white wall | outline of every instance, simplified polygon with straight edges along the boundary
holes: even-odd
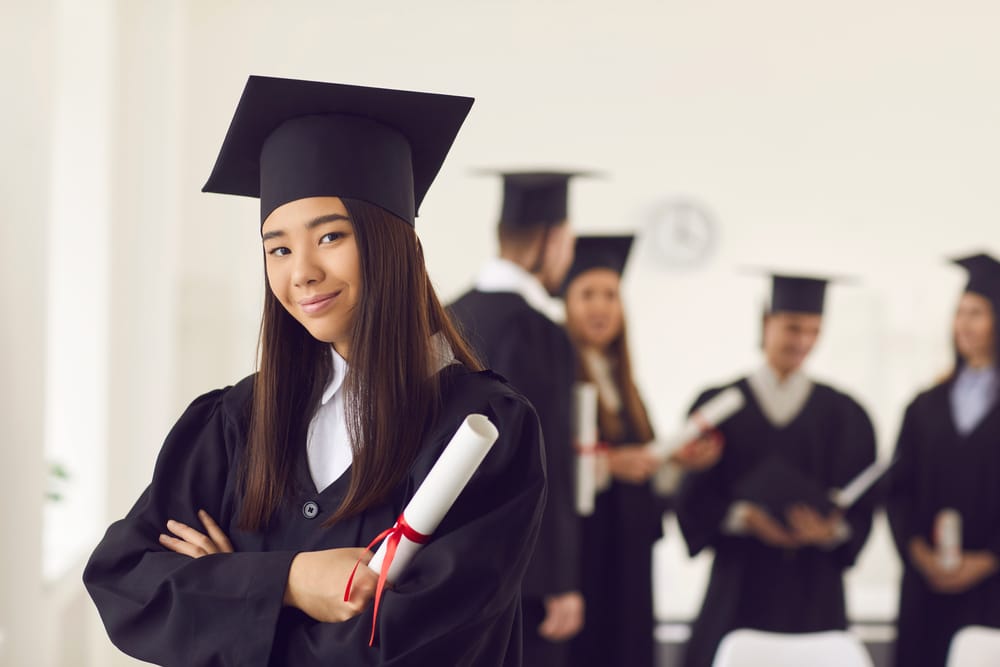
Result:
[[[783,0],[741,2],[549,0],[480,3],[434,0],[418,3],[184,1],[169,3],[115,2],[110,245],[108,443],[114,474],[108,478],[106,521],[125,512],[147,479],[160,441],[173,418],[199,393],[235,381],[252,370],[262,287],[255,201],[200,194],[248,73],[257,73],[474,95],[478,101],[417,221],[433,279],[445,299],[458,295],[493,249],[499,186],[468,171],[483,166],[583,166],[607,175],[574,185],[573,218],[582,231],[640,229],[650,206],[669,197],[696,197],[717,214],[720,230],[718,250],[705,264],[688,271],[668,271],[641,242],[625,287],[639,380],[661,431],[673,426],[701,386],[731,378],[757,364],[757,325],[764,281],[739,272],[743,267],[770,266],[852,275],[857,282],[831,292],[827,331],[810,365],[815,374],[852,392],[870,409],[887,455],[906,401],[948,366],[947,325],[962,280],[941,258],[981,247],[1000,253],[995,155],[1000,154],[1000,41],[994,39],[1000,8],[987,1],[847,1],[827,6]],[[881,530],[852,577],[852,608],[865,615],[885,615],[898,565]],[[699,594],[677,543],[663,546],[663,616],[690,614]],[[20,118],[45,143],[42,119]],[[36,170],[28,181],[41,193],[45,176]],[[51,107],[44,95],[34,102],[43,113]]]

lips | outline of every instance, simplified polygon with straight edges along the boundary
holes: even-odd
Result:
[[[325,310],[333,304],[341,292],[337,291],[332,293],[317,295],[300,300],[298,303],[301,309],[308,314],[317,314]]]

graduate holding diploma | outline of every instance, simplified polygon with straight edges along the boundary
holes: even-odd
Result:
[[[726,442],[721,459],[714,468],[684,476],[675,510],[692,556],[707,548],[714,550],[714,562],[706,595],[686,650],[685,666],[709,667],[722,637],[733,629],[746,628],[788,633],[846,629],[843,572],[852,565],[870,531],[873,501],[870,495],[845,510],[835,507],[830,492],[848,485],[875,460],[875,440],[871,422],[859,404],[845,394],[809,378],[801,368],[821,332],[826,280],[788,276],[773,276],[771,304],[763,323],[763,367],[733,384],[704,392],[696,401],[693,410],[734,385],[744,394],[746,406],[719,426]]]
[[[997,315],[1000,311],[1000,261],[982,254],[956,260],[968,273],[968,284],[960,299],[952,325],[957,364],[951,377],[917,396],[907,408],[897,443],[897,463],[891,474],[888,514],[896,545],[904,566],[898,620],[896,663],[899,667],[945,667],[951,637],[967,624],[1000,627],[1000,482],[1000,382],[997,371],[998,334]]]
[[[233,385],[196,398],[167,436],[148,487],[127,515],[110,527],[86,566],[84,580],[113,642],[127,654],[158,665],[199,666],[521,665],[520,585],[540,523],[545,487],[539,424],[530,403],[494,374],[482,371],[440,304],[428,278],[414,225],[417,210],[472,105],[470,98],[255,76],[249,78],[205,191],[259,197],[263,264],[267,280],[257,373]],[[364,565],[373,555],[362,548],[383,531],[405,521],[404,510],[453,437],[468,420],[493,444],[465,467],[456,496],[411,517],[421,529],[402,534],[421,543],[402,557],[391,589],[382,591],[376,625],[372,606],[379,574]]]
[[[664,500],[656,496],[650,479],[664,463],[646,445],[654,438],[648,414],[634,382],[621,295],[621,279],[633,242],[633,236],[589,236],[577,238],[574,263],[566,280],[567,329],[575,346],[578,379],[597,386],[597,431],[601,442],[608,447],[601,455],[611,479],[609,486],[595,494],[593,513],[583,519],[583,540],[579,556],[588,614],[583,631],[573,640],[573,665],[577,667],[615,665],[652,667],[654,658],[652,575],[652,546],[661,535]],[[714,464],[722,450],[717,440],[697,440],[673,453],[670,465],[702,469]]]

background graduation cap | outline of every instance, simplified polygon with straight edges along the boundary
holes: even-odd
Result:
[[[635,238],[633,235],[599,236],[580,236],[576,239],[574,260],[565,280],[563,292],[576,277],[587,271],[599,268],[609,269],[622,276]]]
[[[822,314],[824,309],[826,290],[827,285],[833,278],[795,276],[771,273],[772,284],[770,304],[768,309],[769,313],[789,312],[817,314]]]
[[[261,224],[273,210],[288,202],[311,196],[336,196],[366,200],[413,224],[420,204],[433,181],[473,103],[473,98],[252,75],[248,80],[212,172],[202,191],[256,197],[261,199]]]
[[[512,228],[528,229],[538,227],[549,227],[565,221],[568,217],[568,196],[570,180],[575,177],[594,176],[592,172],[576,171],[531,171],[509,172],[481,171],[477,173],[487,173],[501,176],[503,183],[503,198],[500,219],[502,225]]]
[[[1000,262],[984,252],[969,256],[951,260],[966,270],[968,274],[968,281],[964,291],[978,294],[990,300],[993,305],[996,314],[1000,315]]]

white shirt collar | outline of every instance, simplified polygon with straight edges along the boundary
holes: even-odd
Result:
[[[329,348],[332,362],[332,375],[321,397],[321,404],[325,405],[335,396],[342,386],[348,370],[348,363],[330,344]],[[433,369],[435,373],[452,364],[457,363],[453,350],[445,337],[439,331],[431,337]]]
[[[801,412],[812,391],[813,383],[802,370],[797,370],[781,381],[774,370],[766,363],[747,378],[754,395],[769,421],[775,426],[782,427],[788,424]]]
[[[482,292],[512,292],[521,296],[534,309],[556,323],[561,324],[565,321],[565,309],[561,301],[551,297],[539,279],[515,263],[502,258],[493,258],[484,265],[477,278],[475,285],[476,289]]]

